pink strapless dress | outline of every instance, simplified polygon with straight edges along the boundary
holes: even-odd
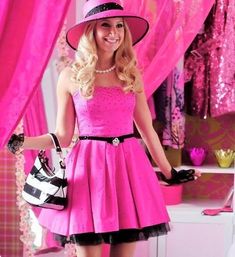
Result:
[[[39,218],[40,224],[54,233],[67,236],[69,235],[92,232],[98,233],[116,231],[121,229],[140,228],[165,223],[169,221],[161,190],[155,173],[140,142],[135,137],[125,139],[125,141],[117,146],[111,144],[104,141],[88,140],[80,140],[73,148],[66,158],[68,182],[68,204],[67,208],[61,211],[42,209]],[[96,87],[93,98],[89,100],[82,98],[78,92],[73,95],[73,99],[76,112],[79,131],[79,136],[118,136],[133,133],[133,115],[135,104],[135,95],[132,93],[125,94],[120,87]]]

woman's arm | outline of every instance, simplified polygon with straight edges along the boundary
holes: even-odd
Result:
[[[154,128],[153,127],[151,114],[147,103],[146,97],[144,92],[141,92],[136,94],[136,104],[134,112],[134,121],[138,130],[148,149],[153,159],[156,163],[166,178],[171,178],[171,168],[172,168],[166,157],[160,141],[158,136]]]
[[[57,111],[56,128],[55,133],[62,147],[66,147],[70,145],[73,136],[75,124],[75,112],[71,94],[70,95],[71,82],[70,78],[71,76],[71,72],[69,68],[66,68],[60,73],[57,86]],[[25,137],[23,145],[23,149],[44,149],[53,148],[54,146],[50,136],[47,134],[33,137]]]

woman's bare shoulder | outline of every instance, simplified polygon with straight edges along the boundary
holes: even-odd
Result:
[[[71,94],[73,93],[75,86],[76,88],[76,83],[72,80],[74,73],[71,67],[69,66],[67,66],[60,72],[58,82],[58,87],[62,87],[63,89],[64,90]]]
[[[59,75],[59,79],[62,80],[72,81],[71,78],[73,75],[73,71],[71,67],[69,66],[66,67],[62,70],[61,71]]]

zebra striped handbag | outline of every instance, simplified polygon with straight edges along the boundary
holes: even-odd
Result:
[[[46,155],[44,150],[40,150],[38,155],[35,160],[34,165],[27,177],[25,183],[22,194],[23,199],[31,205],[46,208],[52,209],[61,210],[65,208],[67,204],[67,180],[65,170],[66,167],[59,142],[55,134],[49,133],[52,139],[55,146],[55,150],[59,157],[59,169],[54,168],[52,169],[48,164],[48,158]]]

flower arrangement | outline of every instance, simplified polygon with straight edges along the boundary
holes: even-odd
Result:
[[[229,168],[231,165],[235,157],[235,151],[231,149],[224,150],[222,149],[218,149],[220,150],[215,150],[214,153],[217,160],[218,164],[221,168]]]

